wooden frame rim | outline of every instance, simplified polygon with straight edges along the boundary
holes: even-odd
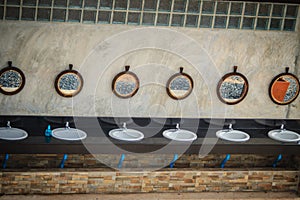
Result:
[[[300,86],[299,80],[296,75],[293,74],[288,72],[284,72],[286,73],[281,73],[274,77],[271,82],[269,86],[269,95],[271,99],[275,104],[282,105],[287,105],[293,102],[297,98],[299,94]],[[297,88],[296,95],[290,100],[286,102],[281,102],[276,100],[273,95],[272,93],[272,89],[275,82],[281,77],[283,76],[290,76],[295,79],[298,87]]]
[[[224,103],[229,105],[233,105],[238,103],[242,101],[247,95],[249,87],[248,81],[246,77],[242,74],[237,72],[232,72],[224,75],[219,81],[217,87],[217,95],[220,101]],[[230,76],[239,76],[243,79],[245,83],[243,84],[245,85],[242,93],[240,98],[233,102],[229,102],[225,100],[222,97],[220,93],[220,88],[223,82]]]
[[[19,93],[24,87],[26,82],[24,73],[18,68],[13,66],[10,66],[6,67],[0,70],[0,78],[2,74],[6,72],[11,70],[17,72],[21,77],[22,81],[20,86],[17,90],[10,92],[3,90],[1,86],[0,88],[0,92],[3,94],[8,95],[13,95]]]
[[[166,86],[166,90],[168,95],[173,99],[177,100],[181,100],[187,98],[192,92],[194,85],[193,80],[190,75],[186,74],[187,73],[182,72],[183,68],[180,68],[180,72],[173,75],[168,79]],[[180,77],[178,76],[185,76],[189,81],[191,83],[190,88],[187,92],[186,94],[181,97],[175,96],[173,95],[170,89],[170,84],[176,77]]]
[[[130,71],[129,70],[128,72],[129,68],[128,66],[124,66],[126,67],[126,70],[117,74],[112,81],[112,90],[115,95],[121,98],[125,98],[124,99],[132,97],[138,92],[140,84],[139,80],[136,74]],[[116,91],[115,87],[116,85],[117,80],[122,76],[124,75],[128,75],[132,76],[135,81],[136,81],[136,86],[134,90],[130,93],[126,95],[123,95]],[[128,71],[127,69],[128,67]]]

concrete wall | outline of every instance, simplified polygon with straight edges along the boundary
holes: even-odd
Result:
[[[166,28],[140,27],[121,25],[93,25],[62,23],[21,22],[3,21],[0,24],[0,68],[6,67],[9,59],[26,74],[26,84],[23,90],[18,94],[11,96],[0,95],[0,115],[75,115],[90,116],[179,117],[223,117],[246,118],[300,118],[300,97],[289,106],[278,106],[269,99],[268,88],[273,77],[283,72],[286,66],[290,66],[290,72],[296,72],[300,77],[299,62],[295,61],[299,53],[299,32],[256,31],[195,29],[189,28]],[[239,66],[238,71],[244,74],[248,79],[250,85],[247,97],[240,103],[236,105],[225,105],[218,100],[216,93],[216,87],[219,80],[223,75],[232,71],[233,64]],[[74,64],[74,68],[81,73],[85,81],[82,92],[73,98],[64,98],[58,95],[54,88],[54,82],[56,75],[67,68],[69,63]],[[131,70],[140,78],[141,86],[137,94],[129,99],[120,99],[111,92],[111,81],[116,74],[124,70],[124,65],[131,65]],[[165,85],[170,76],[179,71],[179,66],[184,66],[184,71],[192,76],[195,84],[193,92],[188,98],[178,101],[171,99],[166,92]]]

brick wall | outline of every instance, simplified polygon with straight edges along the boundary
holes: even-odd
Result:
[[[4,171],[0,173],[0,186],[2,194],[46,194],[69,193],[129,193],[152,192],[196,192],[223,191],[282,191],[297,191],[299,179],[297,170],[287,170],[283,171],[277,170],[241,170],[233,169],[221,170],[208,170],[172,169],[174,170],[167,169],[160,171],[138,171],[128,172],[104,171],[92,169],[87,171],[81,170],[71,170],[65,169],[63,170],[50,171],[8,172]]]
[[[7,163],[7,168],[10,169],[39,168],[57,168],[64,154],[11,154]],[[116,167],[120,159],[120,155],[91,155],[69,154],[66,162],[65,163],[65,168],[108,168],[108,166]],[[271,167],[276,157],[272,155],[255,155],[249,154],[245,155],[237,154],[232,154],[230,160],[226,163],[226,167],[235,168],[267,168]],[[128,168],[154,168],[162,166],[167,166],[173,160],[173,155],[151,155],[147,154],[142,156],[142,160],[140,156],[126,155],[125,159],[123,163],[123,167]],[[219,168],[220,164],[225,157],[225,155],[219,154],[212,154],[214,155],[209,155],[203,158],[199,158],[198,155],[182,155],[175,163],[175,168]],[[283,155],[283,159],[278,164],[279,168],[299,168],[300,164],[300,156],[289,156]],[[1,155],[0,160],[2,161],[5,155]]]
[[[299,182],[298,180],[298,186],[297,193],[300,198],[300,171],[298,171],[298,178]]]
[[[124,162],[123,167],[132,171],[119,171],[109,168],[108,166],[116,167],[119,161],[120,155],[90,155],[70,154],[65,164],[65,169],[58,169],[59,164],[63,156],[62,154],[36,154],[32,155],[26,154],[12,154],[7,163],[7,168],[0,171],[0,190],[2,194],[47,194],[70,193],[122,193],[145,192],[189,192],[224,191],[297,191],[300,195],[299,176],[299,166],[300,160],[299,156],[287,156],[283,155],[283,159],[278,163],[278,168],[274,169],[271,166],[276,156],[266,155],[231,155],[231,159],[226,164],[225,169],[219,169],[220,164],[226,155],[209,155],[203,158],[199,158],[198,155],[183,155],[176,161],[174,169],[164,168],[155,171],[141,167],[148,166],[148,168],[156,167],[162,164],[167,165],[173,159],[173,155],[144,155],[143,161],[139,160],[138,156],[130,155],[126,155]],[[1,161],[5,157],[2,154]]]

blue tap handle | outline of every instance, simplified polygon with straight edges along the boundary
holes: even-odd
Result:
[[[174,156],[172,162],[170,164],[170,168],[174,168],[175,162],[176,162],[178,158],[178,154],[174,154]]]
[[[123,162],[125,158],[125,154],[122,154],[119,161],[118,165],[118,169],[122,168]]]
[[[272,165],[274,169],[275,168],[276,168],[279,161],[282,160],[282,156],[280,153]]]
[[[47,137],[51,137],[52,136],[52,132],[51,127],[49,124],[47,128],[45,131],[45,136]]]
[[[9,159],[9,154],[5,154],[5,156],[2,164],[2,168],[5,169],[7,164],[7,160]]]
[[[65,154],[63,155],[63,159],[62,159],[60,164],[60,168],[64,168],[65,162],[67,160],[68,156],[69,155]]]
[[[222,162],[220,167],[223,168],[224,168],[226,163],[230,158],[230,154],[227,154],[225,158]]]

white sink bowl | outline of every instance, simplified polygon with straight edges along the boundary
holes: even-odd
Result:
[[[86,139],[87,135],[84,131],[78,129],[70,128],[57,128],[52,131],[52,136],[55,138],[63,140],[74,141]]]
[[[278,141],[285,142],[296,142],[300,141],[300,135],[298,133],[291,131],[287,130],[275,129],[277,130],[272,130],[268,132],[268,136],[273,139]]]
[[[21,129],[16,128],[2,127],[0,129],[0,139],[7,140],[21,140],[27,138],[28,136],[27,132]]]
[[[168,129],[163,132],[163,136],[166,138],[177,141],[185,141],[183,142],[193,141],[197,139],[197,135],[194,133],[190,131],[181,129]]]
[[[236,130],[220,130],[216,132],[216,136],[221,139],[234,142],[244,142],[249,140],[250,138],[250,136],[246,133],[242,131]]]
[[[138,130],[130,129],[118,128],[120,129],[114,129],[109,131],[109,136],[115,139],[125,141],[138,141],[143,139],[144,138],[144,134]]]

